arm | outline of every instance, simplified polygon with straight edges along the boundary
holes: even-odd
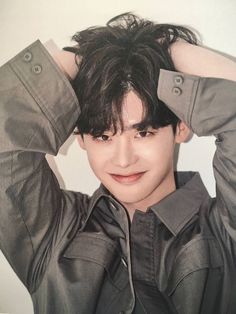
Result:
[[[193,45],[183,42],[178,41],[174,43],[170,48],[170,53],[175,66],[177,71],[199,76],[206,77],[224,78],[225,79],[236,81],[236,63],[233,61],[217,53],[207,49],[200,46]]]
[[[232,238],[236,241],[236,151],[235,147],[236,133],[236,83],[232,80],[236,80],[236,64],[230,60],[204,48],[189,45],[189,44],[176,43],[176,45],[171,53],[178,70],[189,73],[189,74],[166,71],[161,71],[160,79],[158,89],[158,95],[181,119],[185,121],[198,136],[216,135],[216,151],[213,163],[215,179],[216,179],[217,205],[218,210],[214,214],[220,215],[220,219],[215,220],[223,222],[225,228]],[[181,83],[176,85],[175,76],[182,76]],[[181,92],[176,94],[172,92],[174,87],[178,88]],[[195,75],[207,76],[212,78],[199,77]]]
[[[79,113],[78,101],[69,82],[64,76],[41,44],[36,42],[0,68],[0,189],[0,247],[10,264],[28,289],[32,289],[31,282],[32,273],[37,267],[37,277],[43,272],[52,251],[55,246],[75,219],[76,212],[68,212],[66,195],[61,191],[54,175],[48,165],[45,158],[46,153],[55,155],[63,143],[72,131]]]
[[[72,81],[76,76],[78,72],[78,65],[80,62],[79,57],[73,53],[69,51],[65,50],[60,50],[53,41],[54,40],[48,40],[44,45],[44,46],[50,54],[61,70],[65,75],[68,79]]]

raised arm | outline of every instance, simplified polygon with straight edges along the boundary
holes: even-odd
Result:
[[[216,194],[217,210],[212,212],[215,222],[222,223],[230,236],[236,241],[236,148],[235,148],[236,136],[236,63],[216,53],[204,48],[182,43],[176,43],[171,48],[171,54],[177,69],[179,72],[161,71],[158,89],[158,95],[181,119],[185,121],[198,136],[216,135],[216,151],[213,163],[214,173],[216,181]]]
[[[44,46],[50,54],[61,70],[70,81],[74,80],[78,72],[78,68],[80,61],[79,57],[74,53],[70,51],[64,50],[59,49],[52,39],[50,40],[45,43],[44,42]],[[72,48],[73,51],[73,47],[69,47]]]
[[[236,62],[233,61],[211,50],[204,48],[200,46],[192,45],[188,43],[182,41],[178,41],[173,44],[170,48],[170,53],[175,66],[178,72],[182,72],[193,75],[204,77],[209,77],[222,78],[230,80],[236,81]]]
[[[76,212],[68,212],[67,202],[74,202],[66,193],[62,193],[55,177],[48,165],[45,158],[46,153],[55,155],[63,143],[72,131],[79,113],[78,101],[69,82],[54,62],[40,42],[36,42],[0,68],[0,188],[0,248],[24,284],[31,290],[45,269],[54,247],[72,225],[72,222],[78,218]]]

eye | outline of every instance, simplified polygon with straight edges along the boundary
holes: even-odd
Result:
[[[135,136],[139,138],[144,138],[154,135],[154,132],[146,130],[141,130],[143,131],[139,131],[137,135]]]
[[[111,140],[111,136],[105,134],[101,134],[103,135],[97,137],[95,136],[92,138],[96,141],[103,142],[107,142]]]

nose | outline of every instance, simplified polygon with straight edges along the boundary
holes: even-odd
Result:
[[[138,157],[135,150],[134,146],[131,141],[127,138],[126,138],[121,135],[119,139],[118,138],[115,144],[115,147],[113,151],[113,156],[112,161],[114,165],[122,168],[126,168],[133,164],[137,161]]]

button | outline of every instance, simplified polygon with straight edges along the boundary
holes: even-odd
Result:
[[[121,260],[123,264],[125,267],[126,269],[128,267],[126,262],[124,258],[121,258]]]
[[[110,205],[113,210],[118,210],[118,208],[112,203],[114,202],[110,202]]]
[[[40,74],[42,71],[42,67],[39,65],[34,65],[32,69],[35,74]]]
[[[183,77],[179,75],[174,77],[174,81],[176,85],[182,85],[184,81]]]
[[[26,62],[30,62],[32,59],[32,54],[30,52],[26,52],[23,57],[23,60]]]
[[[182,91],[180,88],[176,87],[174,87],[172,91],[174,95],[179,96],[181,95]]]

